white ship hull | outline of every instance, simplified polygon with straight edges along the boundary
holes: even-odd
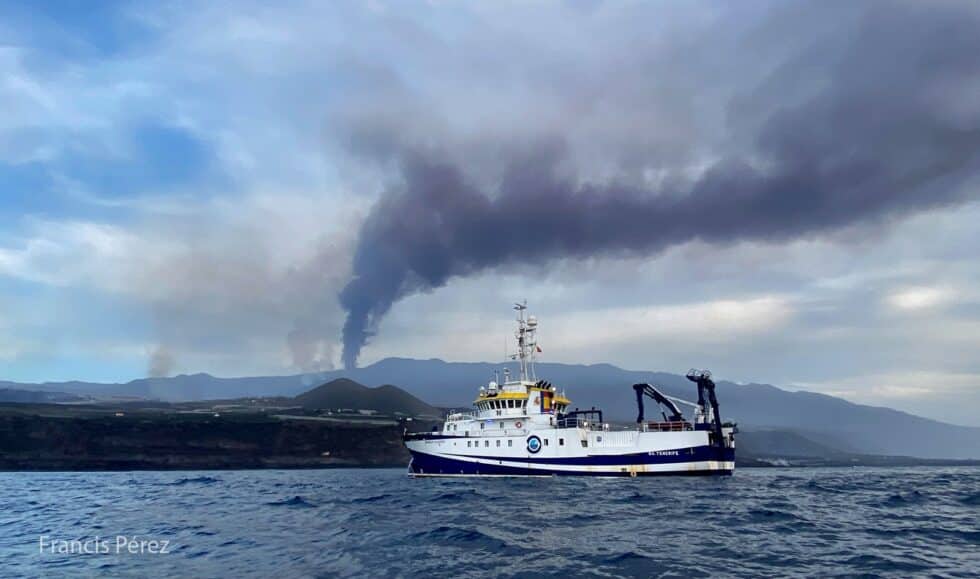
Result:
[[[579,428],[507,431],[495,435],[477,436],[457,436],[434,433],[406,435],[406,445],[412,454],[410,473],[417,476],[551,476],[574,475],[609,476],[687,475],[730,475],[734,469],[734,445],[721,447],[709,444],[709,431],[659,432],[591,430]]]

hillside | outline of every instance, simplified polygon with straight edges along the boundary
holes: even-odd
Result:
[[[718,390],[723,418],[739,422],[743,430],[791,430],[815,442],[846,452],[939,458],[980,458],[980,428],[952,425],[890,409],[856,404],[830,396],[806,392],[792,392],[764,384],[736,384],[719,379]],[[0,383],[0,387],[54,391],[101,396],[140,396],[173,401],[232,398],[254,396],[295,396],[318,384],[344,377],[370,387],[395,383],[406,392],[432,406],[469,408],[476,389],[487,382],[502,365],[485,363],[452,363],[436,360],[389,358],[363,368],[326,372],[313,376],[219,378],[204,374],[132,381],[126,384],[97,384],[74,382],[35,385]],[[636,382],[650,382],[658,385],[669,395],[690,400],[696,397],[694,386],[681,375],[658,372],[625,370],[608,364],[580,365],[542,363],[537,365],[538,375],[567,390],[574,406],[603,408],[610,420],[629,421],[635,420],[635,400],[630,385]]]
[[[307,410],[332,409],[373,410],[381,414],[396,415],[440,417],[443,413],[440,409],[429,405],[394,385],[386,385],[370,388],[348,379],[340,378],[328,382],[295,397],[294,401]]]
[[[791,392],[765,384],[736,384],[719,379],[718,394],[724,419],[737,421],[744,430],[782,429],[795,431],[809,439],[846,452],[939,458],[980,458],[980,428],[952,425],[886,408],[861,405],[830,396],[807,392]],[[635,397],[630,385],[637,382],[648,382],[658,385],[669,395],[689,400],[696,399],[695,386],[681,375],[658,372],[625,370],[608,364],[582,365],[541,363],[536,366],[538,375],[567,390],[573,406],[588,407],[594,405],[605,409],[609,419],[631,421],[635,419]],[[412,394],[439,406],[468,406],[468,398],[479,385],[486,383],[501,366],[484,363],[449,363],[439,360],[418,360],[389,358],[367,367],[348,372],[351,378],[366,384],[381,383],[397,379],[399,385]]]
[[[30,390],[10,388],[0,388],[0,403],[12,402],[13,403],[69,403],[82,402],[88,400],[88,396],[82,396],[61,392]]]
[[[182,414],[147,411],[116,413],[107,409],[61,415],[57,410],[38,405],[25,412],[0,404],[0,470],[169,470],[352,467],[378,466],[403,467],[410,457],[401,442],[402,426],[397,423],[381,424],[303,420],[285,420],[258,413],[226,414]]]

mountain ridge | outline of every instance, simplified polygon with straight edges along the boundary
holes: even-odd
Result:
[[[443,413],[439,408],[431,406],[402,389],[390,384],[371,387],[361,384],[347,378],[337,378],[296,396],[292,399],[306,410],[335,409],[348,409],[362,411],[374,411],[384,414],[395,415],[440,417]]]
[[[885,407],[859,404],[824,394],[805,391],[791,391],[767,384],[740,384],[718,380],[718,394],[723,418],[756,429],[792,429],[811,439],[845,451],[933,458],[980,458],[980,427],[954,425]],[[139,379],[123,384],[96,384],[77,381],[36,385],[0,382],[0,388],[51,390],[96,396],[138,396],[174,401],[262,396],[295,396],[315,386],[337,378],[347,378],[367,386],[394,384],[430,406],[468,408],[476,389],[494,377],[494,370],[514,365],[479,362],[447,362],[437,359],[386,358],[370,365],[352,370],[336,370],[309,375],[221,378],[202,373],[166,378]],[[583,365],[537,363],[538,375],[567,390],[573,405],[602,407],[611,420],[628,421],[635,420],[635,399],[630,385],[637,382],[653,382],[668,395],[688,399],[695,398],[694,386],[681,375],[663,372],[626,370],[607,363]]]

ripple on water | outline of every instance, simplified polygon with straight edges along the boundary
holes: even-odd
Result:
[[[201,476],[197,477],[181,478],[171,483],[167,483],[168,486],[202,485],[208,485],[220,482],[220,479],[208,476]]]
[[[391,498],[392,495],[388,494],[382,494],[366,497],[356,498],[351,500],[351,503],[357,504],[368,503],[372,503],[382,501]]]
[[[304,508],[315,508],[317,505],[309,501],[298,495],[297,495],[290,498],[278,501],[264,503],[269,506],[280,506]]]
[[[657,576],[856,576],[968,576],[976,570],[980,530],[976,524],[980,493],[980,468],[743,469],[726,479],[411,479],[398,470],[258,471],[109,473],[0,473],[0,565],[3,576],[223,576],[256,577],[389,575],[393,576],[496,575],[509,577],[574,576],[612,577]],[[63,557],[38,555],[38,534],[62,537],[133,535],[172,539],[173,554],[154,557]]]
[[[467,500],[477,498],[479,495],[475,489],[465,489],[457,491],[447,492],[438,495],[432,500],[439,502],[453,502]]]
[[[453,546],[467,549],[482,550],[499,554],[511,554],[523,552],[525,550],[517,545],[488,535],[474,528],[468,528],[448,526],[440,526],[428,531],[415,533],[411,538],[426,543],[431,543],[442,546]]]
[[[888,496],[885,500],[881,502],[881,505],[887,507],[906,507],[921,504],[927,501],[926,495],[916,490],[904,493],[895,493]]]
[[[959,499],[959,502],[965,505],[972,506],[980,506],[980,492],[976,492],[965,496]]]

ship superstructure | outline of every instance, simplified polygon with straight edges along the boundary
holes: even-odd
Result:
[[[508,370],[479,389],[474,411],[449,413],[441,427],[430,432],[405,434],[405,443],[412,456],[409,473],[418,476],[525,476],[578,475],[609,476],[730,474],[734,471],[735,424],[722,423],[710,371],[691,370],[686,376],[698,387],[698,402],[690,402],[667,396],[650,384],[633,384],[638,404],[637,426],[617,428],[604,421],[602,409],[570,410],[571,402],[563,390],[536,376],[534,364],[539,348],[537,342],[538,319],[527,314],[526,302],[514,305],[517,312],[517,351],[512,357],[518,364],[518,376],[512,378]],[[647,421],[644,417],[643,397],[650,397],[664,408],[663,421]],[[686,419],[677,404],[693,407],[693,419]]]

